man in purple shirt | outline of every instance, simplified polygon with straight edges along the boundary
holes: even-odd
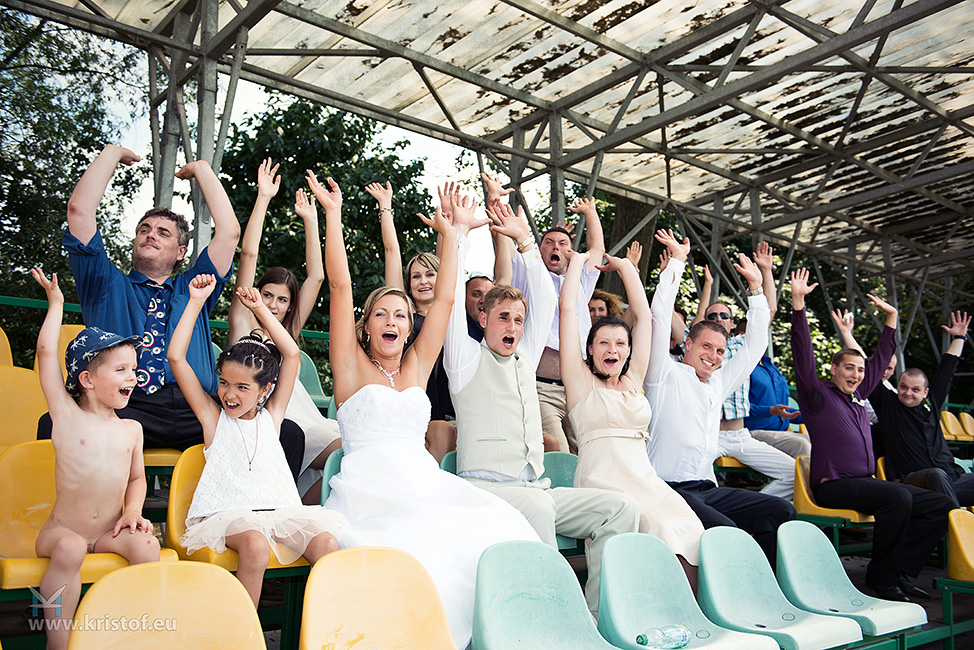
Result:
[[[896,308],[869,294],[870,300],[886,314],[886,326],[872,357],[867,363],[859,351],[845,348],[834,355],[829,382],[818,378],[809,327],[805,312],[805,298],[818,284],[809,285],[807,269],[799,269],[791,278],[793,310],[791,336],[798,402],[812,441],[810,483],[817,502],[823,507],[851,509],[875,516],[872,558],[867,566],[866,584],[883,599],[907,601],[907,594],[921,598],[930,596],[910,582],[906,576],[916,576],[947,529],[947,515],[953,506],[944,495],[908,485],[875,479],[872,475],[875,471],[869,421],[862,395],[869,395],[881,381],[886,364],[895,347]]]

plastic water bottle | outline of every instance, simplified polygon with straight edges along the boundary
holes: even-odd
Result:
[[[660,628],[651,628],[636,637],[636,644],[654,649],[674,649],[683,648],[688,645],[692,637],[691,631],[686,627],[682,625],[671,625]]]

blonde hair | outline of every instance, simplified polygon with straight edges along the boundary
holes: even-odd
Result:
[[[519,301],[523,304],[526,311],[528,306],[525,298],[522,292],[516,288],[508,285],[496,285],[488,291],[484,298],[483,309],[483,314],[489,314],[490,311],[501,302],[508,300]]]
[[[375,308],[378,301],[389,295],[399,296],[405,303],[407,310],[409,331],[407,335],[411,334],[413,326],[413,311],[412,302],[403,290],[389,286],[385,286],[376,289],[368,296],[363,309],[363,315],[355,324],[355,333],[358,344],[366,353],[370,352],[368,346],[369,342],[365,330],[365,325]]]

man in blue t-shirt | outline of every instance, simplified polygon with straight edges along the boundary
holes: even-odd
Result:
[[[143,340],[137,375],[138,388],[133,392],[127,407],[118,411],[119,417],[137,420],[143,425],[145,448],[164,447],[183,449],[202,442],[202,429],[177,385],[166,360],[167,343],[189,298],[188,284],[198,274],[214,274],[219,285],[196,322],[187,357],[205,391],[216,393],[217,379],[211,345],[209,315],[218,300],[220,291],[230,276],[240,228],[230,202],[216,174],[205,161],[190,162],[176,172],[177,179],[195,179],[213,219],[214,233],[209,245],[199,252],[195,264],[183,273],[175,274],[185,261],[189,240],[189,225],[184,217],[164,207],[149,210],[137,224],[132,253],[132,271],[125,275],[108,258],[96,220],[96,210],[119,163],[131,166],[141,158],[130,150],[109,144],[93,161],[73,191],[67,206],[68,227],[63,239],[77,287],[84,323],[124,336],[140,336]],[[289,457],[294,454],[293,432],[287,435],[282,427],[282,442]],[[49,420],[46,415],[39,424],[38,437],[49,437]],[[303,437],[298,429],[299,456],[303,453]]]

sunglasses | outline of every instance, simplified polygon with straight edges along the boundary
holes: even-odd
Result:
[[[732,320],[732,314],[725,312],[717,312],[717,313],[706,314],[706,319],[711,321],[724,320]]]

